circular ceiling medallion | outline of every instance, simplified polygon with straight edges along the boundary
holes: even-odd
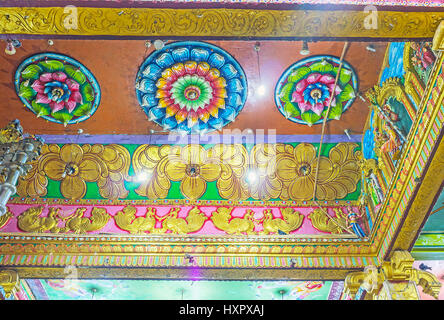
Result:
[[[340,61],[337,57],[324,55],[322,56],[313,56],[299,61],[292,65],[283,73],[278,82],[275,91],[275,102],[280,112],[288,119],[294,122],[311,126],[311,125],[322,123],[325,116],[331,99],[331,105],[327,120],[334,119],[339,119],[342,114],[348,109],[353,102],[358,91],[358,80],[355,71],[347,62],[343,61],[336,88],[335,81],[339,68]]]
[[[207,42],[176,42],[166,45],[160,50],[154,51],[142,64],[136,77],[136,93],[140,104],[150,120],[155,122],[165,130],[183,133],[202,133],[218,130],[234,120],[243,107],[247,96],[247,85],[245,73],[239,64],[232,56],[222,49],[208,43]]]
[[[30,57],[23,61],[16,70],[15,77],[15,88],[19,97],[26,107],[36,114],[37,116],[56,123],[60,123],[66,125],[80,122],[85,120],[92,116],[98,107],[100,100],[100,88],[97,81],[90,71],[79,62],[67,56],[54,53],[42,53]]]

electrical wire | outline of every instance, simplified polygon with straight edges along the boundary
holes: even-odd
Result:
[[[323,142],[325,127],[330,110],[332,101],[334,97],[340,73],[342,68],[343,60],[344,57],[349,43],[345,42],[342,53],[340,58],[340,62],[336,76],[336,77],[333,89],[331,93],[331,94],[328,106],[327,111],[324,117],[322,126],[321,137],[318,153],[316,170],[315,177],[313,195],[313,201],[315,200],[319,171],[320,159],[321,151]]]

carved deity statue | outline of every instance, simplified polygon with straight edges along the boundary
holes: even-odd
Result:
[[[347,207],[347,221],[346,219],[347,226],[351,227],[353,231],[358,237],[362,238],[366,236],[364,231],[360,224],[359,225],[359,221],[363,216],[363,212],[357,213],[353,211],[351,207]]]

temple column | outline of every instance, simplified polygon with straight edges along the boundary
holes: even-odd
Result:
[[[418,285],[422,287],[423,292],[432,296],[437,300],[441,288],[441,284],[436,277],[431,273],[413,268],[414,259],[408,251],[394,251],[390,260],[385,262],[378,268],[374,266],[368,266],[361,272],[354,272],[346,276],[343,295],[348,300],[419,300]]]
[[[0,291],[0,300],[4,300],[7,299],[19,289],[19,278],[18,274],[15,270],[9,269],[2,269],[4,270],[0,270],[0,285],[3,289],[5,295],[4,297]]]

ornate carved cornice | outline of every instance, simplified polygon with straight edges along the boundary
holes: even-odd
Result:
[[[423,221],[428,205],[424,197],[422,201],[414,191],[420,185],[420,180],[415,178],[422,178],[421,188],[433,190],[442,184],[442,170],[427,172],[427,178],[421,177],[426,169],[429,161],[433,157],[439,162],[441,151],[432,152],[440,140],[440,133],[442,126],[442,115],[440,109],[444,96],[442,81],[442,73],[443,55],[438,57],[430,76],[429,83],[417,111],[418,115],[411,129],[405,145],[403,153],[399,161],[402,165],[396,169],[386,200],[381,208],[379,218],[375,223],[391,227],[381,228],[375,235],[375,239],[378,243],[377,251],[382,259],[395,249],[410,250],[417,235],[417,231]],[[408,204],[418,199],[417,213],[408,208]]]
[[[379,269],[374,266],[367,267],[364,271],[350,273],[345,280],[344,293],[354,299],[359,290],[363,290],[367,299],[382,299],[386,300],[411,299],[417,299],[416,289],[410,285],[414,284],[423,287],[423,292],[432,296],[437,300],[442,285],[434,275],[428,272],[412,268],[414,260],[408,251],[393,251],[390,261],[384,261],[382,265]],[[401,288],[408,289],[404,293]]]
[[[257,268],[246,269],[238,268],[228,269],[230,270],[199,268],[199,274],[190,273],[190,267],[185,266],[180,268],[170,268],[161,267],[155,268],[136,268],[132,267],[118,268],[101,267],[97,268],[76,268],[76,275],[81,279],[161,279],[182,280],[187,279],[224,280],[274,280],[278,279],[293,280],[342,280],[354,269],[270,269],[262,268],[259,273]],[[21,278],[38,278],[36,279],[47,278],[54,279],[61,278],[65,278],[71,269],[67,269],[63,267],[20,267],[15,269],[19,274]]]
[[[417,39],[432,38],[440,20],[444,19],[444,12],[411,12],[377,11],[378,26],[369,26],[366,22],[370,12],[356,11],[290,10],[261,10],[220,8],[216,9],[179,9],[157,8],[92,8],[78,7],[73,10],[66,10],[62,7],[2,7],[0,11],[0,34],[52,35],[71,36],[82,36],[179,37],[230,38],[292,38],[298,37],[319,38],[392,38]]]

